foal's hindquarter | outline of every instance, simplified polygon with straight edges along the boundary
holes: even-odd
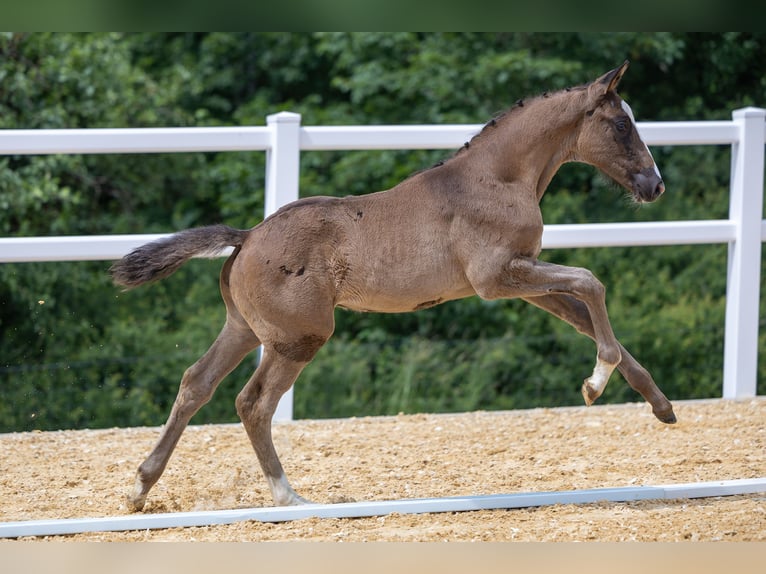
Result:
[[[665,189],[648,151],[635,133],[605,138],[603,132],[626,108],[614,91],[626,64],[585,87],[540,98],[513,109],[489,125],[451,160],[415,175],[390,190],[359,197],[303,199],[284,208],[248,232],[220,242],[237,246],[221,272],[221,290],[227,309],[227,322],[210,350],[184,374],[179,393],[156,447],[140,467],[130,501],[136,509],[142,509],[148,491],[161,475],[180,436],[193,414],[209,399],[219,382],[252,350],[263,344],[263,361],[237,397],[236,406],[278,506],[305,502],[290,486],[271,440],[271,419],[280,398],[333,333],[335,306],[359,311],[408,312],[476,294],[485,299],[521,298],[559,317],[596,342],[596,367],[581,389],[588,405],[601,395],[612,371],[617,367],[631,386],[651,404],[654,414],[665,423],[675,422],[672,406],[643,367],[616,340],[607,315],[604,286],[587,270],[539,262],[543,224],[538,201],[560,164],[574,159],[591,163],[628,188],[639,199],[653,199]],[[609,139],[606,143],[589,141],[594,137]],[[172,238],[165,249],[173,251]]]

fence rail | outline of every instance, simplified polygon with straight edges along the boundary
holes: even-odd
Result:
[[[637,127],[647,145],[730,145],[732,150],[729,218],[724,220],[558,225],[545,225],[542,248],[719,243],[729,244],[723,384],[723,396],[727,398],[755,396],[756,392],[759,293],[761,272],[761,243],[766,240],[766,222],[763,218],[764,148],[766,141],[766,108],[744,108],[733,112],[731,121],[689,122],[640,122]],[[266,127],[169,128],[52,130],[0,130],[0,155],[172,153],[238,151],[266,151],[266,216],[297,198],[300,152],[304,150],[454,149],[481,130],[482,125],[334,126],[301,126],[299,114],[284,112],[268,116]],[[161,237],[165,234],[0,238],[0,262],[103,260],[118,259],[137,246]],[[287,394],[274,417],[278,419],[292,419],[292,394]]]

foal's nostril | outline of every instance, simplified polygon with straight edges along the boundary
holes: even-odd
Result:
[[[653,169],[645,169],[633,176],[632,181],[633,192],[638,201],[643,202],[650,202],[655,201],[658,197],[664,193],[665,189],[664,183],[658,173]]]

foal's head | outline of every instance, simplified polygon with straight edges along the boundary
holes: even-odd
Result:
[[[665,187],[656,164],[646,145],[639,136],[632,111],[616,92],[616,88],[628,65],[627,61],[619,67],[605,74],[587,86],[587,109],[577,144],[577,153],[578,159],[595,166],[631,192],[637,202],[650,202],[658,198],[664,192]]]

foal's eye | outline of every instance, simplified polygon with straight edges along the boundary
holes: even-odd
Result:
[[[629,118],[625,117],[626,118],[617,118],[615,121],[615,126],[618,132],[624,133],[627,132],[630,126],[630,122]]]

